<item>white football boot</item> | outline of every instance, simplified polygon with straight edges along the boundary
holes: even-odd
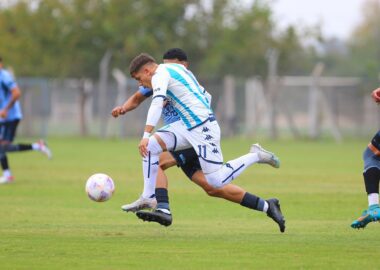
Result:
[[[53,158],[52,157],[52,153],[50,149],[48,147],[45,141],[41,139],[37,142],[39,146],[39,151],[46,155],[48,158],[49,159]]]
[[[126,204],[121,207],[123,211],[130,212],[134,212],[145,209],[155,209],[157,205],[157,201],[156,198],[143,198],[142,196],[134,202],[130,204]]]
[[[258,164],[259,163],[261,163],[268,164],[275,168],[279,168],[280,166],[280,161],[276,155],[275,157],[275,154],[268,151],[263,148],[257,143],[255,144],[253,144],[250,149],[250,153],[257,153],[259,158]]]
[[[13,182],[14,181],[14,177],[12,176],[1,176],[0,179],[0,184],[8,184]]]

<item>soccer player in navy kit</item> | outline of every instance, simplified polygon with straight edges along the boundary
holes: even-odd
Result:
[[[243,206],[260,211],[264,211],[264,200],[254,195],[247,192],[241,188],[233,184],[229,184],[221,188],[215,188],[208,184],[205,178],[200,165],[197,154],[193,148],[189,148],[184,150],[165,152],[160,155],[160,167],[163,169],[176,165],[180,167],[188,177],[195,183],[200,186],[211,196],[223,198],[232,202],[239,203]],[[170,212],[164,212],[169,210],[166,177],[162,170],[157,177],[156,196],[158,204],[156,210],[152,212],[138,210],[145,208],[154,208],[155,204],[155,198],[146,199],[142,198],[131,204],[122,206],[123,210],[136,212],[137,216],[143,220],[154,221],[167,226],[171,224],[171,217]],[[142,96],[148,97],[154,94],[152,90],[144,87],[140,87],[138,92],[133,95],[123,106],[116,107],[113,111],[113,116],[118,117],[119,113],[123,114],[128,111],[132,110],[138,106],[141,102],[145,100]],[[164,63],[173,62],[182,64],[187,68],[187,56],[181,49],[175,48],[167,51],[164,55]],[[162,116],[165,125],[181,120],[176,111],[170,103],[166,103],[163,109]],[[285,228],[283,217],[280,221],[278,215],[275,219],[269,211],[268,215],[276,221],[280,226],[282,232]],[[212,97],[207,94],[209,102]]]
[[[380,167],[380,129],[372,139],[365,150],[363,154],[364,168],[363,177],[364,175],[364,182],[368,200],[368,209],[363,211],[362,215],[356,220],[352,222],[351,227],[356,229],[365,228],[367,224],[371,222],[380,221],[379,193]],[[371,96],[376,103],[380,104],[380,88],[378,88],[373,91]]]
[[[38,142],[31,144],[14,144],[12,143],[16,134],[16,131],[19,123],[22,118],[21,108],[19,103],[19,99],[21,95],[21,92],[11,73],[4,69],[2,59],[0,56],[0,163],[3,171],[3,175],[0,179],[0,184],[11,183],[14,179],[9,166],[6,152],[13,152],[28,151],[32,150],[39,151],[51,158],[51,152],[45,143],[41,140]]]

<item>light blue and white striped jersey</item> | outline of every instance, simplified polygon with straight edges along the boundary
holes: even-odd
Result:
[[[172,105],[169,100],[168,101],[163,108],[161,117],[162,117],[165,126],[169,124],[180,120],[180,118],[174,107]],[[140,86],[138,91],[143,95],[147,97],[149,97],[153,95],[153,90],[149,88],[142,86]]]
[[[8,104],[11,99],[11,90],[16,87],[17,87],[17,83],[15,81],[13,77],[8,71],[4,69],[0,69],[0,109],[1,109],[8,105]],[[22,119],[22,114],[20,104],[18,100],[17,100],[11,108],[9,109],[8,114],[6,118],[0,118],[0,122],[3,122]]]
[[[206,96],[203,88],[198,82],[194,75],[182,65],[173,63],[169,63],[165,64],[160,64],[156,70],[152,78],[153,94],[153,98],[159,97],[168,98],[173,106],[188,129],[191,129],[207,121],[213,113],[209,102]]]

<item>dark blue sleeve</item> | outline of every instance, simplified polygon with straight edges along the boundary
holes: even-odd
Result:
[[[153,92],[153,90],[149,88],[143,86],[139,86],[139,90],[138,91],[143,95],[147,97],[148,97],[152,96]]]

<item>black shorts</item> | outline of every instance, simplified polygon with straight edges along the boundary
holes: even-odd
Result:
[[[0,140],[4,141],[13,142],[14,138],[16,134],[17,127],[20,121],[21,120],[14,120],[12,121],[11,121],[0,123]]]
[[[177,166],[180,167],[187,177],[191,180],[191,179],[193,175],[196,171],[201,170],[201,166],[197,154],[193,148],[189,148],[187,149],[171,152],[170,152],[177,162]]]

